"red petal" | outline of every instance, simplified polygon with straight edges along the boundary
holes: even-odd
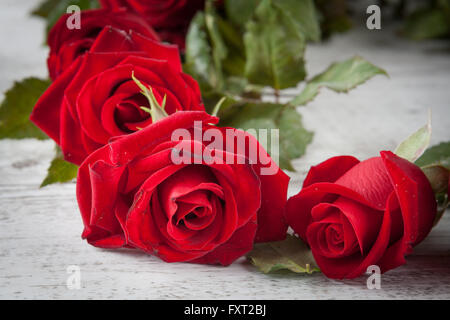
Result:
[[[312,211],[312,214],[314,222],[308,227],[307,236],[309,245],[315,248],[320,254],[330,258],[347,256],[359,251],[359,245],[353,228],[348,220],[339,209],[332,204],[322,203],[314,207]],[[328,230],[328,226],[339,227],[342,238],[340,242],[340,246],[339,248],[328,241],[320,242],[320,234],[326,227]]]
[[[390,180],[382,160],[380,157],[376,157],[361,162],[353,167],[338,179],[335,183],[344,186],[356,192],[362,196],[376,208],[380,210],[384,210],[388,198],[393,190],[393,186]]]
[[[372,207],[372,204],[356,192],[343,186],[332,183],[316,183],[314,184],[302,189],[299,194],[290,198],[287,203],[285,213],[288,223],[301,238],[306,241],[306,230],[311,221],[311,211],[313,207],[320,203],[326,202],[330,203],[337,199],[338,194],[372,208],[377,209]]]
[[[101,110],[97,110],[97,108],[93,105],[91,101],[91,97],[95,96],[94,85],[96,79],[95,77],[88,80],[88,81],[83,88],[79,93],[76,103],[77,113],[80,125],[83,129],[84,133],[88,135],[90,139],[102,144],[106,144],[110,136],[100,121],[100,114]]]
[[[314,183],[323,182],[334,182],[353,167],[359,163],[359,160],[351,156],[337,156],[329,159],[315,166],[312,166],[309,171],[308,174],[303,183],[303,188],[304,188]]]
[[[116,140],[110,144],[112,161],[116,164],[122,164],[130,162],[132,160],[145,149],[156,145],[160,143],[162,138],[170,139],[170,137],[174,130],[181,128],[192,128],[195,120],[206,123],[217,123],[218,119],[204,112],[196,111],[179,111],[166,118],[156,122],[149,126],[139,131]]]
[[[250,165],[244,164],[236,164],[232,165],[220,164],[213,164],[212,167],[216,173],[216,176],[219,181],[219,185],[223,188],[225,195],[225,201],[229,201],[227,195],[233,198],[236,204],[238,217],[237,228],[238,228],[247,223],[252,218],[257,215],[262,201],[260,189],[260,183],[258,178]],[[232,168],[232,172],[223,169],[228,167]]]
[[[118,167],[112,166],[102,161],[98,161],[90,165],[90,177],[92,192],[92,206],[90,220],[90,224],[106,230],[112,233],[112,234],[122,232],[118,221],[116,217],[114,208],[118,194],[119,184],[124,173],[125,167]]]
[[[65,92],[69,105],[69,109],[73,117],[77,117],[76,112],[76,107],[75,103],[82,88],[88,80],[102,72],[116,65],[125,58],[129,56],[129,52],[100,53],[93,53],[87,52],[83,57],[82,62],[77,73],[70,82]]]
[[[59,145],[60,143],[60,114],[64,96],[65,89],[72,79],[78,70],[81,63],[81,59],[77,59],[67,71],[65,72],[55,81],[51,85],[38,100],[34,108],[30,117],[30,120],[34,123]]]
[[[83,238],[85,238],[93,236],[97,238],[98,234],[96,234],[96,228],[91,226],[90,223],[92,207],[92,189],[90,175],[90,165],[100,160],[107,159],[109,151],[107,147],[104,147],[93,153],[83,162],[78,171],[76,188],[76,192],[78,204],[81,214],[85,228],[83,234]]]
[[[171,159],[172,150],[168,149],[156,152],[146,157],[141,159],[137,159],[128,165],[129,171],[129,175],[127,181],[127,185],[124,191],[126,193],[133,192],[131,191],[138,187],[154,172],[170,165],[174,165]]]
[[[340,196],[333,204],[333,206],[337,207],[348,220],[352,226],[353,229],[358,240],[359,246],[363,255],[370,249],[375,241],[383,219],[383,212],[370,208],[359,203]]]
[[[260,180],[261,200],[261,205],[258,214],[258,228],[255,240],[257,242],[263,242],[283,240],[286,236],[287,226],[283,212],[286,204],[288,184],[290,179],[275,163],[264,149],[254,137],[246,132],[232,128],[221,128],[223,136],[226,137],[226,146],[229,144],[234,145],[236,155],[244,156],[252,165],[254,171]],[[227,136],[227,130],[231,130],[232,134],[231,136],[235,136],[234,142]],[[239,141],[245,141],[244,147]]]
[[[109,236],[96,240],[91,240],[87,239],[88,243],[96,247],[107,249],[113,249],[125,247],[126,243],[124,236],[121,234],[117,234],[115,235]]]
[[[412,253],[412,248],[423,240],[431,230],[436,213],[437,207],[433,192],[427,178],[420,169],[420,168],[406,160],[401,158],[390,152],[384,150],[381,155],[395,190],[403,218],[403,225],[404,229],[402,238],[388,248],[385,255],[380,263],[380,267],[385,271],[396,267],[405,263],[404,256]]]
[[[118,29],[109,25],[104,27],[97,37],[95,41],[90,49],[90,52],[95,52],[99,53],[104,52],[136,51],[135,46],[128,32],[125,30]]]
[[[61,111],[60,118],[61,133],[60,134],[60,144],[65,160],[75,164],[80,165],[88,155],[89,153],[85,148],[83,142],[83,132],[79,124],[72,117],[68,109],[66,101],[64,101]]]
[[[130,31],[133,40],[136,46],[138,51],[144,51],[148,53],[148,57],[161,60],[166,60],[173,69],[174,70],[181,73],[182,71],[182,66],[181,62],[180,53],[176,45],[165,44],[145,37],[138,33]]]
[[[382,258],[389,243],[390,236],[391,220],[390,208],[395,198],[391,196],[391,200],[389,201],[385,212],[383,216],[383,221],[375,242],[370,251],[366,256],[362,256],[360,253],[356,253],[349,257],[335,258],[327,258],[322,255],[312,246],[312,251],[314,258],[321,270],[327,277],[335,279],[350,279],[355,278],[366,272],[368,266],[376,264],[379,264],[380,259]]]
[[[256,233],[257,225],[255,220],[250,220],[246,225],[235,231],[232,237],[225,243],[221,245],[217,248],[211,252],[200,258],[190,261],[194,263],[207,264],[220,264],[225,266],[229,265],[237,259],[242,256],[249,252],[253,248],[253,244],[254,238]]]
[[[162,183],[158,188],[162,202],[162,207],[167,213],[176,211],[176,201],[179,197],[190,193],[196,190],[199,190],[198,186],[205,183],[210,183],[214,184],[217,182],[211,171],[205,166],[198,166],[192,165],[186,167],[162,182]]]
[[[406,160],[399,157],[390,152],[381,152],[381,156],[388,172],[398,198],[401,210],[403,215],[404,233],[405,241],[413,245],[417,245],[420,242],[427,236],[431,229],[434,221],[437,209],[437,205],[435,199],[430,183],[420,168]]]
[[[358,268],[346,275],[346,278],[354,278],[366,272],[368,267],[375,264],[379,266],[383,272],[387,271],[381,267],[380,259],[385,256],[387,247],[388,247],[390,239],[392,225],[391,214],[393,209],[394,211],[397,206],[396,200],[394,194],[391,194],[387,202],[386,209],[383,216],[383,220],[375,243],[372,247],[370,251],[361,263]]]

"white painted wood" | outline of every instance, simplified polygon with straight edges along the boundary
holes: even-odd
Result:
[[[407,260],[408,264],[382,276],[381,290],[367,290],[365,276],[351,281],[332,281],[319,274],[311,276],[295,275],[263,275],[242,259],[228,268],[186,264],[167,264],[153,257],[131,250],[108,251],[95,248],[81,240],[82,223],[77,208],[74,183],[38,188],[52,157],[53,146],[50,141],[40,142],[32,140],[14,141],[0,141],[0,298],[17,299],[134,299],[353,299],[435,299],[450,298],[450,217],[449,213]],[[296,193],[310,166],[335,155],[350,154],[362,159],[376,155],[379,150],[394,148],[400,141],[425,123],[428,107],[433,109],[433,144],[449,139],[450,66],[449,45],[441,42],[413,43],[394,37],[391,30],[373,31],[358,29],[344,35],[333,37],[331,41],[309,46],[307,54],[308,69],[311,75],[321,71],[331,62],[359,54],[387,70],[391,78],[377,77],[346,95],[323,90],[319,97],[307,107],[299,109],[307,128],[315,131],[315,137],[305,157],[295,161],[298,172],[292,175],[290,194]],[[28,12],[38,1],[3,0],[0,6],[0,91],[7,89],[13,81],[28,76],[46,77],[45,61],[47,50],[43,45],[43,22],[29,17]],[[69,290],[66,286],[68,265],[78,265],[81,269],[81,290]],[[293,94],[299,90],[291,90],[284,94]]]

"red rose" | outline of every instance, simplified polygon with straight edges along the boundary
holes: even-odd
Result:
[[[119,0],[101,0],[101,3],[104,8],[117,9],[123,7],[138,13],[144,17],[148,22],[152,26],[157,30],[162,40],[177,44],[180,48],[184,48],[184,40],[189,24],[196,12],[203,9],[206,0]]]
[[[431,229],[436,213],[436,203],[430,184],[420,168],[388,151],[382,151],[380,157],[372,158],[362,162],[352,157],[344,156],[332,158],[312,168],[309,173],[299,194],[289,199],[286,208],[286,216],[288,223],[301,238],[308,243],[318,265],[327,277],[340,279],[345,278],[354,278],[366,272],[368,265],[378,265],[383,272],[399,266],[405,263],[404,256],[412,252],[412,248],[424,239]]]
[[[130,133],[146,126],[152,122],[149,114],[142,110],[141,106],[148,106],[138,87],[131,78],[132,72],[144,83],[151,86],[158,102],[167,97],[165,111],[170,114],[180,110],[204,110],[198,85],[190,76],[182,73],[180,57],[176,46],[164,45],[131,31],[127,33],[107,26],[99,35],[89,51],[75,60],[72,64],[47,90],[38,101],[31,115],[31,120],[54,140],[61,148],[67,161],[80,165],[88,154],[107,143],[111,137]]]
[[[200,111],[180,111],[156,122],[140,131],[119,138],[91,154],[80,167],[77,180],[77,198],[85,227],[82,237],[94,246],[106,248],[131,247],[140,249],[169,262],[188,261],[199,263],[217,263],[228,265],[251,249],[254,241],[280,240],[285,237],[287,227],[283,219],[283,208],[285,204],[289,179],[271,160],[264,165],[260,161],[249,163],[245,149],[234,148],[226,152],[219,148],[209,153],[211,162],[204,155],[208,145],[195,137],[212,129],[226,140],[226,130],[230,130],[237,138],[244,138],[262,148],[252,136],[235,129],[213,127],[218,119]],[[185,150],[179,146],[189,146],[193,154],[187,156],[195,163],[175,163],[172,157],[174,151]],[[171,136],[177,128],[193,134],[188,138],[174,141]],[[231,163],[216,161],[226,155],[245,161]],[[275,167],[272,175],[261,175],[261,168]],[[201,129],[194,127],[195,122],[201,124]]]
[[[160,40],[155,32],[142,17],[134,13],[124,10],[126,9],[113,11],[102,9],[98,10],[85,10],[81,11],[80,22],[81,29],[69,29],[66,24],[70,15],[66,14],[61,17],[49,32],[48,40],[48,44],[50,48],[50,53],[47,61],[50,77],[54,80],[68,68],[76,58],[89,50],[104,27],[111,26],[118,29],[127,31],[132,30],[148,38],[155,40]]]
[[[158,28],[174,28],[182,26],[187,26],[197,11],[203,9],[206,0],[99,0],[104,8],[113,9],[126,8],[140,14],[146,18],[153,27]]]

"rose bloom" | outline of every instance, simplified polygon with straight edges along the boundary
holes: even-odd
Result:
[[[127,32],[106,26],[99,35],[89,51],[75,60],[72,64],[46,91],[39,99],[31,115],[31,120],[60,146],[66,160],[78,165],[93,151],[107,143],[111,137],[131,133],[151,124],[152,118],[140,106],[148,107],[148,103],[131,77],[134,71],[136,77],[145,84],[151,86],[159,103],[166,97],[165,111],[170,114],[180,110],[204,110],[198,85],[190,76],[183,73],[177,46],[162,44],[132,31]]]
[[[360,162],[353,157],[343,156],[332,158],[311,168],[300,193],[288,200],[285,213],[288,223],[299,236],[310,246],[315,259],[321,270],[327,277],[339,279],[357,277],[366,272],[369,265],[378,265],[383,273],[405,263],[405,255],[412,253],[412,248],[423,240],[431,230],[436,213],[436,202],[429,182],[420,168],[388,151],[382,151],[380,156]]]
[[[85,228],[82,237],[95,246],[105,248],[131,247],[139,249],[169,262],[187,261],[201,263],[228,265],[252,249],[254,241],[271,241],[283,239],[286,235],[287,226],[283,218],[283,211],[286,201],[289,177],[281,171],[253,137],[242,131],[229,128],[218,128],[213,125],[219,120],[201,111],[180,111],[154,123],[135,133],[118,138],[91,154],[80,167],[77,180],[77,197]],[[213,148],[193,134],[181,139],[173,139],[173,130],[182,129],[194,133],[194,123],[202,123],[201,132],[212,129],[228,143],[225,131],[231,130],[237,138],[244,137],[248,143],[255,143],[268,161],[248,161],[248,149],[239,147],[227,148],[226,152],[219,148]],[[187,150],[186,145],[191,148],[192,162],[173,162],[173,151]],[[272,175],[263,175],[261,168],[275,168]],[[226,155],[230,155],[236,160],[231,163],[224,161]],[[204,157],[206,148],[210,148],[208,157]]]
[[[124,8],[137,13],[147,20],[150,25],[156,29],[162,40],[177,44],[183,49],[185,36],[190,22],[197,11],[202,10],[205,4],[205,0],[101,0],[102,7],[115,10],[119,8]]]
[[[136,14],[125,10],[126,9],[112,11],[103,9],[97,10],[84,10],[80,12],[80,29],[69,29],[67,26],[67,20],[72,15],[68,14],[63,15],[51,29],[48,36],[48,43],[50,50],[49,56],[47,61],[50,76],[53,81],[67,69],[78,56],[82,55],[91,48],[99,34],[105,26],[111,26],[118,29],[127,31],[132,30],[148,38],[155,40],[159,40],[157,34],[143,18]]]

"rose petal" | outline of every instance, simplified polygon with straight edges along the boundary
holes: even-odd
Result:
[[[277,166],[264,149],[254,137],[246,132],[230,128],[221,128],[223,136],[227,138],[226,143],[235,147],[234,152],[238,155],[243,156],[251,162],[253,169],[260,181],[261,199],[262,199],[260,208],[258,212],[258,229],[255,240],[257,242],[263,242],[283,240],[286,236],[287,226],[283,212],[286,204],[288,183],[290,178],[281,170]],[[227,130],[232,130],[234,141],[227,137]],[[240,141],[245,141],[243,149]]]
[[[428,180],[420,168],[406,160],[401,158],[390,152],[381,152],[381,156],[388,172],[398,198],[403,218],[405,241],[415,246],[427,236],[431,229],[436,215],[437,207],[433,191]]]
[[[34,123],[59,145],[60,143],[60,120],[61,106],[64,96],[64,90],[70,82],[78,70],[81,63],[81,59],[77,59],[68,70],[61,75],[57,80],[53,82],[50,86],[42,95],[37,102],[29,119]]]
[[[89,223],[112,233],[119,233],[121,230],[120,226],[115,216],[114,208],[120,183],[126,168],[124,167],[115,167],[108,164],[103,161],[98,161],[89,166],[89,172],[92,191],[92,203],[91,214]],[[108,196],[104,197],[106,193]]]
[[[86,160],[80,167],[78,171],[77,178],[76,192],[78,204],[80,210],[84,225],[84,231],[82,237],[85,238],[93,236],[97,238],[96,231],[99,229],[94,226],[91,226],[90,222],[92,209],[92,190],[90,174],[90,165],[96,162],[108,157],[108,151],[107,147],[105,147],[100,149],[96,152],[90,155]]]
[[[345,217],[340,209],[332,204],[322,203],[314,207],[312,211],[312,215],[314,222],[308,227],[307,236],[310,247],[321,248],[319,253],[329,258],[341,256],[347,256],[352,254],[359,250],[359,244],[353,228],[347,218]],[[339,250],[328,243],[328,241],[320,242],[319,233],[327,226],[339,226],[342,237],[342,241],[341,239],[342,246]],[[336,249],[332,252],[328,249]]]
[[[350,199],[372,208],[373,209],[379,209],[374,207],[366,199],[354,191],[346,187],[337,184],[323,182],[325,183],[316,183],[302,189],[297,195],[290,198],[287,203],[285,213],[288,223],[301,238],[306,242],[306,230],[311,221],[311,211],[313,207],[320,203],[326,202],[330,203],[336,200],[339,195]]]
[[[96,240],[91,240],[87,239],[90,244],[96,247],[107,249],[112,249],[121,248],[125,246],[126,244],[125,237],[121,234],[117,234],[115,235],[109,236]]]
[[[207,264],[220,264],[226,266],[231,264],[237,259],[248,252],[253,248],[253,243],[256,232],[257,226],[256,219],[252,219],[245,225],[239,229],[235,231],[232,237],[225,243],[221,245],[213,251],[203,256],[190,262],[196,263]]]
[[[308,174],[303,183],[303,188],[307,187],[312,184],[320,182],[334,182],[338,179],[345,173],[360,162],[359,160],[351,156],[337,156],[329,159],[315,166],[312,166],[309,171]]]
[[[113,164],[123,164],[129,162],[145,149],[157,145],[163,137],[167,137],[169,139],[174,130],[178,128],[188,128],[193,127],[195,121],[210,123],[217,123],[218,119],[200,111],[185,111],[174,113],[171,117],[163,119],[133,134],[125,136],[122,138],[117,140],[110,144]]]
[[[61,108],[60,121],[61,130],[60,135],[60,144],[65,160],[75,164],[80,165],[88,154],[83,143],[82,130],[79,124],[75,122],[70,113],[68,109],[67,103],[64,103]]]
[[[353,271],[346,275],[346,278],[354,278],[359,276],[365,272],[369,266],[375,264],[381,267],[380,264],[380,260],[384,256],[389,243],[391,228],[391,214],[392,208],[398,207],[397,201],[393,193],[389,197],[387,203],[385,212],[384,212],[382,224],[375,243],[372,247],[370,251],[357,268],[356,267]],[[383,273],[386,270],[381,269]]]
[[[359,246],[362,255],[365,255],[372,246],[375,241],[383,219],[383,212],[370,208],[359,203],[340,196],[333,204],[337,209],[338,207],[341,213],[346,217],[352,226],[352,227],[358,240]]]
[[[338,179],[335,183],[344,186],[356,192],[362,196],[376,208],[384,211],[387,200],[393,189],[391,182],[382,160],[380,157],[376,157],[361,162],[353,167]]]
[[[147,38],[141,34],[131,31],[130,32],[132,39],[137,47],[138,51],[146,51],[151,58],[162,60],[166,60],[175,71],[182,72],[182,67],[179,50],[177,46],[164,43]]]
[[[381,152],[381,156],[388,172],[397,196],[403,218],[403,237],[388,248],[383,258],[380,262],[380,267],[384,272],[405,263],[404,257],[412,252],[412,247],[421,242],[431,230],[436,213],[437,205],[430,185],[427,179],[421,170],[416,166],[408,161],[397,156],[390,152]]]
[[[189,165],[184,168],[164,181],[158,188],[161,196],[163,209],[168,213],[175,214],[177,205],[176,202],[178,197],[188,194],[195,190],[199,190],[198,185],[204,183],[210,183],[214,184],[217,182],[214,176],[206,166],[196,165]],[[171,215],[167,218],[171,219]]]

